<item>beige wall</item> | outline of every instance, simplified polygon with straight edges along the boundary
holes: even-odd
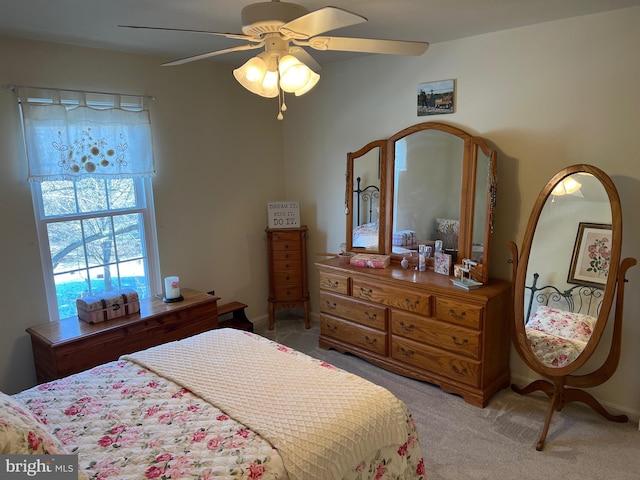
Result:
[[[231,79],[230,68],[201,63],[173,69],[158,68],[159,59],[0,38],[0,84],[17,84],[154,94],[157,98],[152,113],[158,174],[154,184],[162,272],[180,275],[182,284],[205,290],[213,288],[225,299],[248,302],[251,319],[262,319],[266,313],[265,204],[272,199],[300,200],[303,222],[309,226],[309,264],[317,251],[336,251],[345,238],[344,185],[346,154],[377,138],[384,138],[412,124],[431,119],[416,116],[416,84],[453,78],[457,81],[457,113],[433,118],[486,137],[499,151],[499,195],[491,270],[496,277],[510,278],[506,241],[521,242],[531,208],[544,183],[559,169],[575,163],[592,163],[609,173],[620,191],[625,222],[623,256],[639,257],[640,231],[635,210],[640,200],[640,167],[637,150],[640,119],[640,30],[640,7],[432,45],[423,57],[414,58],[374,56],[324,66],[318,86],[306,96],[289,100],[284,123],[274,120],[274,103],[246,93]],[[4,254],[0,286],[6,297],[0,322],[4,333],[0,339],[0,388],[11,393],[35,382],[29,344],[24,329],[47,318],[35,230],[14,99],[10,91],[0,89],[0,247]],[[634,268],[628,276],[623,348],[620,367],[611,381],[593,390],[598,399],[637,418],[640,414],[640,380],[636,367],[640,362],[640,323],[635,321],[640,311],[640,268]],[[520,383],[534,376],[512,351],[513,380]],[[312,266],[309,272],[313,312],[318,312],[318,274]]]
[[[214,289],[223,301],[240,300],[249,305],[248,314],[253,318],[266,314],[267,274],[265,227],[267,219],[267,201],[284,199],[282,127],[275,118],[276,106],[272,101],[256,97],[238,86],[228,68],[205,62],[170,68],[159,66],[163,59],[4,38],[0,38],[0,85],[28,85],[153,95],[157,99],[150,105],[157,174],[153,181],[158,233],[161,275],[180,275],[182,286],[207,291]],[[3,254],[0,278],[0,287],[5,299],[0,316],[0,390],[12,393],[36,383],[27,327],[47,322],[48,318],[30,191],[26,181],[26,169],[16,99],[10,89],[0,89],[0,248]]]
[[[284,126],[288,197],[300,199],[303,215],[310,226],[310,251],[335,251],[345,239],[344,208],[344,175],[347,155],[374,139],[385,138],[407,126],[427,120],[444,121],[486,138],[498,149],[499,190],[491,269],[494,276],[510,279],[509,250],[505,247],[507,240],[521,243],[531,209],[543,185],[561,168],[578,163],[589,163],[604,169],[613,178],[621,197],[624,220],[623,256],[640,257],[640,224],[636,210],[640,202],[640,163],[639,158],[640,108],[640,7],[527,27],[430,46],[420,58],[375,56],[324,66],[318,87],[289,110]],[[640,266],[629,271],[622,352],[619,369],[608,383],[592,390],[598,399],[637,418],[640,413],[640,350],[636,346],[640,341]],[[432,117],[416,117],[416,88],[419,83],[454,78],[457,84],[457,108],[455,114]],[[512,349],[512,380],[521,384],[534,376]],[[313,311],[317,311],[318,273],[310,269]],[[606,347],[598,350],[600,360],[607,352]]]

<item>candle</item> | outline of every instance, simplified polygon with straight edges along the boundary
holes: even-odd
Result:
[[[170,276],[165,278],[164,282],[165,284],[165,298],[168,299],[180,298],[179,277],[175,276]]]

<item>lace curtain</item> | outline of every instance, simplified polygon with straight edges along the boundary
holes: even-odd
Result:
[[[23,122],[28,164],[28,182],[38,182],[49,180],[79,180],[88,176],[103,178],[143,177],[156,175],[153,160],[148,99],[144,97],[19,87],[17,91]]]

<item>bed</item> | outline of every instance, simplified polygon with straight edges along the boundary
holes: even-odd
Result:
[[[385,389],[347,372],[250,332],[228,329],[219,329],[131,354],[81,373],[39,385],[11,396],[0,393],[0,447],[7,453],[77,454],[79,478],[102,479],[292,479],[424,479],[424,464],[417,432],[406,405]]]
[[[539,274],[534,272],[532,286],[525,286],[527,307],[525,328],[528,342],[538,358],[547,366],[556,367],[563,367],[573,362],[582,352],[589,340],[596,322],[602,299],[603,291],[601,287],[586,285],[574,285],[568,288],[561,289],[553,285],[538,286]]]

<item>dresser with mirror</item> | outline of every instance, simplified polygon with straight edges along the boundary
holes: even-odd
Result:
[[[352,266],[338,257],[316,262],[320,277],[321,346],[356,355],[393,372],[439,385],[443,390],[460,395],[470,404],[484,407],[495,392],[509,385],[510,326],[513,314],[511,282],[491,278],[489,274],[490,245],[495,205],[497,156],[486,140],[444,123],[424,122],[401,130],[387,139],[375,140],[348,155],[345,198],[347,252],[389,256],[391,261],[387,268],[365,268]],[[457,264],[469,259],[471,267],[468,275],[479,287],[466,289],[452,283],[453,273],[436,273],[432,258],[423,272],[402,260],[414,257],[419,245],[438,246]]]

